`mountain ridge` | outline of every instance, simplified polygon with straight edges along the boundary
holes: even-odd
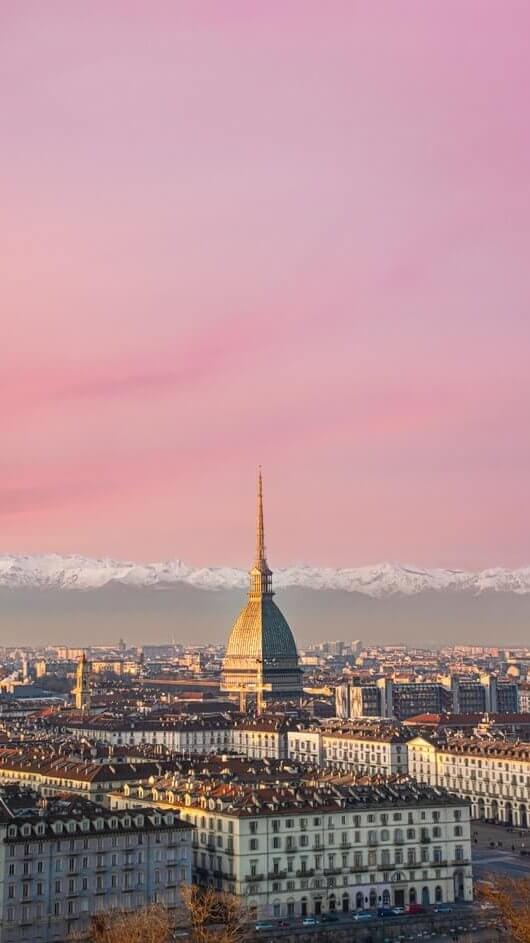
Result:
[[[13,590],[22,589],[96,590],[115,583],[140,589],[184,584],[207,591],[245,589],[248,583],[248,572],[234,567],[191,567],[178,559],[155,563],[139,563],[102,558],[91,558],[78,555],[44,554],[39,555],[3,554],[0,558],[0,587]],[[428,568],[389,562],[365,566],[337,568],[313,566],[302,564],[277,569],[274,573],[274,586],[279,589],[293,587],[320,590],[338,590],[379,598],[394,596],[412,596],[429,591],[453,591],[479,595],[488,592],[530,595],[530,566],[512,569],[497,567],[476,571],[446,568]]]

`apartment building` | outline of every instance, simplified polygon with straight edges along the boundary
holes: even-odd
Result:
[[[442,788],[467,800],[471,804],[472,818],[493,820],[522,828],[529,828],[530,798],[530,744],[489,738],[468,737],[440,738],[415,737],[408,743],[409,773],[419,782]]]
[[[256,916],[288,917],[330,910],[368,909],[377,906],[471,899],[472,886],[470,860],[469,811],[467,805],[438,793],[407,784],[393,787],[301,787],[288,789],[244,790],[220,789],[215,795],[189,797],[180,810],[183,819],[194,826],[194,875],[198,883],[212,885],[243,897]]]
[[[117,746],[138,746],[147,745],[162,746],[172,752],[184,754],[189,753],[199,754],[218,753],[222,754],[230,750],[233,721],[226,715],[191,715],[180,718],[169,717],[157,720],[146,720],[105,716],[67,720],[61,725],[61,729],[79,738],[83,737]]]
[[[105,763],[85,761],[70,757],[59,757],[51,751],[44,749],[23,750],[10,748],[0,751],[0,783],[15,783],[38,790],[42,796],[53,796],[59,793],[68,792],[81,795],[95,802],[102,802],[110,791],[117,789],[127,782],[137,782],[162,773],[166,764],[154,761]]]
[[[44,800],[36,793],[12,787],[2,789],[0,801],[0,943],[61,943],[85,932],[92,916],[108,908],[119,907],[133,910],[154,901],[161,901],[171,908],[179,906],[181,885],[191,881],[191,828],[173,812],[139,807],[132,812],[103,809],[85,800]]]
[[[289,731],[288,736],[288,754],[291,759],[304,763],[312,763],[324,766],[365,775],[386,775],[403,774],[407,772],[408,756],[406,746],[406,742],[410,735],[394,724],[374,723],[338,723],[334,721],[317,729]]]
[[[169,797],[183,820],[193,827],[193,881],[243,897],[255,917],[294,917],[336,910],[360,910],[389,905],[427,904],[473,898],[468,803],[448,796],[444,791],[398,779],[364,785],[346,785],[300,781],[287,785],[196,781],[165,792],[162,807],[167,809]],[[134,814],[135,799],[130,795],[124,799]]]
[[[370,717],[393,718],[403,720],[416,715],[426,714],[491,712],[510,713],[517,712],[519,707],[518,684],[506,681],[499,681],[494,674],[484,673],[474,678],[462,678],[456,675],[441,676],[438,681],[408,681],[404,683],[385,677],[369,683],[349,683],[339,685],[336,690],[336,713],[339,718]]]
[[[247,717],[236,722],[228,735],[229,749],[235,753],[249,758],[264,759],[284,759],[288,754],[288,738],[289,722],[284,717],[273,715],[265,715],[258,717]]]

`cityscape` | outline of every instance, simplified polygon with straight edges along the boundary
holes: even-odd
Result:
[[[385,921],[400,933],[407,921],[477,930],[501,926],[474,899],[474,884],[491,871],[525,873],[523,835],[530,835],[530,649],[462,645],[432,649],[369,645],[360,639],[324,641],[299,651],[292,630],[274,599],[274,584],[265,549],[263,478],[258,472],[255,557],[250,571],[247,600],[222,646],[149,645],[59,646],[4,648],[0,689],[0,789],[2,806],[3,874],[2,941],[66,940],[88,931],[97,914],[122,907],[131,912],[155,902],[176,912],[182,904],[183,887],[193,885],[241,900],[256,932],[317,927],[336,921],[352,927]]]
[[[0,0],[0,943],[512,943],[530,943],[530,161],[530,2],[511,0]]]

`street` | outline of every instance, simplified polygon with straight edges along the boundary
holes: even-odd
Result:
[[[474,879],[486,879],[490,876],[496,874],[516,879],[526,877],[530,878],[530,832],[526,830],[513,829],[502,825],[492,825],[481,823],[472,823],[472,854]],[[528,856],[520,853],[528,850]]]

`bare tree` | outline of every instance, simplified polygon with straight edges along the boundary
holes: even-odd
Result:
[[[503,922],[512,940],[516,943],[530,943],[530,878],[516,879],[496,876],[478,885],[478,896],[494,905],[500,913]]]
[[[170,943],[173,939],[173,920],[166,908],[162,905],[155,904],[133,911],[112,910],[98,915],[92,919],[89,935],[90,943]]]
[[[247,912],[237,897],[219,892],[211,888],[202,888],[195,885],[183,885],[181,889],[182,904],[177,912],[170,912],[163,904],[154,904],[134,911],[110,910],[92,918],[88,932],[76,939],[90,940],[90,943],[172,943],[175,938],[175,927],[180,928],[179,938],[189,939],[189,943],[244,943],[249,931]]]
[[[182,907],[180,925],[189,927],[192,943],[243,943],[249,932],[248,913],[238,897],[208,888],[193,885],[182,886]]]

